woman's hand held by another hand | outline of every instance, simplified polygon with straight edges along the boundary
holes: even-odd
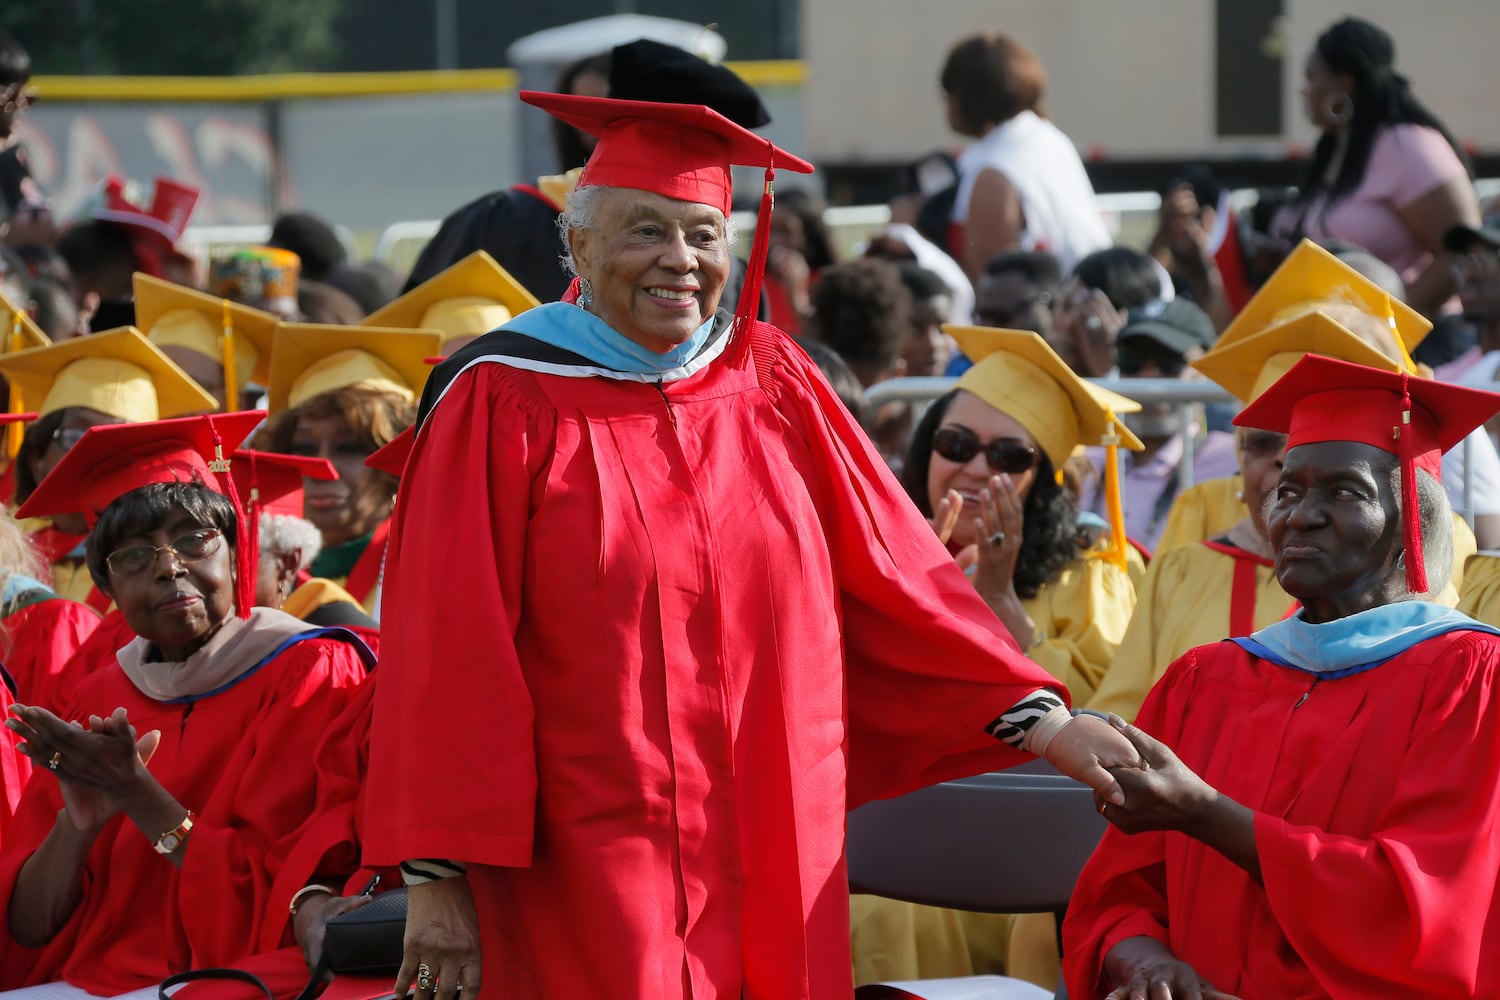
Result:
[[[1043,751],[1044,758],[1062,773],[1092,788],[1099,797],[1118,806],[1126,800],[1117,777],[1117,769],[1135,769],[1141,767],[1143,762],[1135,746],[1115,727],[1096,716],[1081,714],[1070,720],[1051,740]]]

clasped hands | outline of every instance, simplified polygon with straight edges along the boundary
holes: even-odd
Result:
[[[161,742],[161,732],[154,730],[139,737],[124,708],[118,708],[107,718],[91,714],[86,725],[77,721],[66,722],[45,708],[13,704],[5,724],[24,741],[16,748],[37,767],[52,771],[58,778],[67,813],[79,831],[97,831],[115,815],[126,810],[133,799],[154,784],[145,767]]]

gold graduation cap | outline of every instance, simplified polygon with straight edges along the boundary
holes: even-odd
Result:
[[[0,354],[8,354],[31,348],[48,346],[53,342],[33,320],[27,309],[19,307],[0,293],[0,308],[4,309],[8,328],[4,339],[0,346]],[[6,454],[13,460],[18,453],[24,436],[24,423],[15,420],[5,427]],[[26,412],[26,402],[23,389],[18,385],[12,384],[9,388],[7,413],[13,415]]]
[[[157,347],[178,346],[194,351],[220,363],[225,369],[226,409],[237,409],[238,389],[251,381],[263,385],[269,376],[272,340],[278,320],[277,315],[138,272],[133,277],[137,325]],[[233,366],[225,363],[232,356]]]
[[[1221,334],[1216,344],[1216,350],[1290,319],[1303,312],[1315,311],[1318,303],[1343,303],[1389,323],[1398,343],[1409,355],[1432,328],[1431,322],[1403,302],[1392,299],[1386,291],[1313,242],[1303,239]]]
[[[1017,421],[1037,442],[1059,472],[1077,446],[1104,445],[1107,452],[1104,474],[1107,507],[1112,529],[1112,545],[1107,557],[1124,568],[1126,542],[1118,478],[1118,446],[1140,451],[1144,445],[1118,420],[1119,414],[1140,411],[1140,403],[1082,380],[1035,332],[946,325],[942,329],[954,337],[963,353],[975,363],[957,379],[956,388],[969,392]]]
[[[361,322],[361,326],[433,330],[440,334],[443,344],[454,338],[477,336],[497,328],[517,314],[540,304],[539,300],[520,284],[484,250],[469,255],[368,316]]]
[[[441,337],[433,331],[311,324],[280,323],[276,329],[268,384],[268,409],[272,414],[301,405],[316,395],[352,386],[362,386],[396,394],[415,402],[431,370],[425,359],[439,351]]]
[[[131,423],[214,411],[218,402],[134,327],[121,328],[0,356],[0,372],[29,399],[36,401],[39,416],[70,407],[85,407]]]
[[[1227,345],[1220,344],[1207,354],[1190,364],[1246,404],[1257,398],[1306,355],[1313,354],[1393,372],[1402,371],[1401,361],[1388,356],[1322,312],[1311,312],[1272,326],[1258,333],[1243,337]]]
[[[975,363],[958,378],[956,387],[971,392],[991,406],[1008,414],[1025,428],[1047,454],[1055,468],[1060,468],[1077,446],[1101,445],[1111,433],[1118,434],[1122,446],[1138,451],[1144,446],[1115,416],[1140,411],[1140,403],[1082,380],[1036,333],[991,328],[944,325],[943,330],[954,337],[963,353]]]

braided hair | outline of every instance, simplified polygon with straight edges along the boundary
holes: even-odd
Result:
[[[1353,113],[1348,126],[1348,143],[1337,174],[1330,183],[1323,179],[1337,147],[1337,136],[1325,131],[1314,150],[1299,200],[1305,205],[1316,195],[1326,195],[1329,204],[1353,192],[1362,183],[1376,137],[1383,127],[1398,124],[1414,124],[1434,129],[1442,135],[1472,178],[1472,167],[1464,151],[1448,127],[1414,95],[1407,79],[1395,70],[1395,46],[1392,37],[1380,27],[1358,18],[1350,17],[1337,22],[1320,35],[1315,44],[1316,53],[1331,73],[1350,76],[1354,86],[1351,95]]]

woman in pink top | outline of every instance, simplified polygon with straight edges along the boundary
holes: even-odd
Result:
[[[1342,239],[1364,247],[1398,271],[1406,283],[1408,304],[1428,313],[1438,311],[1454,292],[1454,281],[1443,255],[1441,236],[1454,224],[1477,226],[1480,214],[1466,156],[1448,128],[1412,93],[1407,80],[1394,70],[1394,42],[1384,30],[1358,18],[1347,18],[1326,29],[1307,58],[1303,96],[1307,117],[1322,129],[1300,197],[1278,217],[1277,234],[1289,238]]]

